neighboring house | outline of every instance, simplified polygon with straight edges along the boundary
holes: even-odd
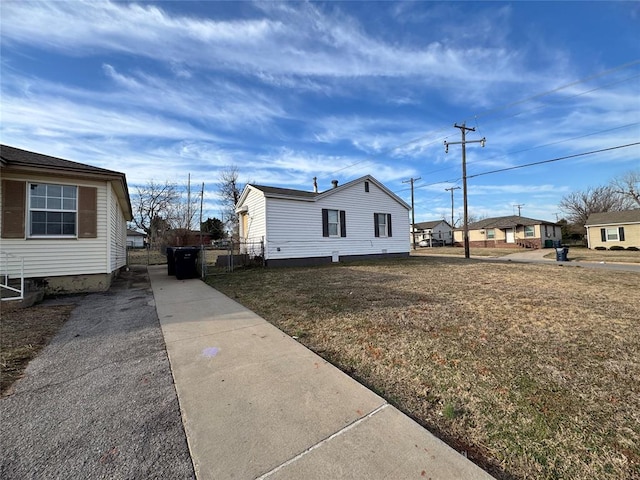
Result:
[[[640,247],[640,209],[611,212],[594,213],[589,216],[585,225],[587,232],[587,242],[588,248],[604,247],[609,249],[613,246],[628,247]]]
[[[474,247],[510,247],[539,248],[552,247],[554,242],[562,240],[561,226],[556,223],[519,216],[506,216],[483,219],[468,225],[469,237],[469,246]],[[463,229],[455,229],[454,234],[455,245],[464,245]]]
[[[433,244],[452,245],[453,241],[453,231],[451,226],[444,220],[437,220],[433,221],[414,223],[415,241],[418,243],[423,240]],[[413,241],[411,234],[410,235],[410,241]]]
[[[264,242],[264,258],[266,266],[309,265],[369,258],[399,256],[404,257],[409,255],[410,247],[406,233],[409,229],[409,205],[372,177],[367,175],[340,186],[334,181],[334,187],[321,193],[249,184],[245,188],[236,206],[236,211],[239,215],[239,231],[241,240],[245,242]]]
[[[121,267],[126,266],[126,222],[133,218],[125,174],[2,145],[0,149],[1,195],[1,222],[0,231],[2,257],[23,258],[25,278],[37,280],[43,284],[47,293],[106,290]]]
[[[145,248],[145,242],[146,234],[133,230],[127,229],[126,243],[128,248]]]

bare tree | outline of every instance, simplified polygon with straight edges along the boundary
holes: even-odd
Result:
[[[170,227],[169,218],[172,207],[180,197],[179,193],[175,184],[167,181],[163,184],[151,180],[145,185],[137,188],[137,192],[134,196],[132,203],[133,213],[133,222],[137,228],[144,231],[152,245],[157,245],[158,239],[164,237],[166,230]]]
[[[573,192],[563,197],[559,204],[559,208],[566,213],[566,217],[569,222],[576,225],[584,226],[590,214],[595,213],[625,210],[631,208],[631,200],[620,194],[611,186],[601,186],[599,187],[591,187],[583,191]]]
[[[239,171],[237,166],[230,166],[225,169],[220,171],[219,176],[219,192],[221,197],[223,220],[227,227],[236,235],[238,228],[238,217],[235,211],[235,207],[241,195],[243,186],[239,183]]]
[[[640,208],[640,170],[631,170],[612,180],[610,185],[616,193],[626,198],[636,208]]]

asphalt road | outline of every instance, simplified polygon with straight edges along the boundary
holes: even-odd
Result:
[[[77,305],[70,319],[47,347],[29,365],[25,377],[15,384],[13,394],[0,399],[0,476],[3,480],[16,479],[67,479],[72,478],[95,479],[195,479],[194,471],[186,440],[168,359],[145,267],[135,267],[116,280],[108,292],[50,300],[44,303],[72,303]]]

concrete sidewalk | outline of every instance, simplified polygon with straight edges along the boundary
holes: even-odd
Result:
[[[165,340],[191,455],[198,479],[336,479],[347,478],[390,479],[425,478],[446,480],[489,479],[493,478],[372,392],[246,308],[198,280],[178,280],[167,275],[165,266],[149,266],[149,275]]]

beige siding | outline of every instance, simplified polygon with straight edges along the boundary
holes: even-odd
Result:
[[[1,247],[3,252],[23,257],[25,266],[25,276],[29,278],[66,275],[109,273],[107,253],[108,226],[107,185],[103,182],[86,181],[65,179],[64,177],[40,176],[29,177],[3,172],[3,177],[22,181],[93,187],[97,188],[97,238],[83,239],[2,239]]]
[[[626,247],[630,247],[631,246],[640,248],[640,224],[618,224],[620,225],[596,226],[589,226],[587,230],[588,236],[588,244],[589,248],[604,247],[608,249],[614,245]],[[624,227],[624,231],[625,241],[610,241],[602,242],[601,237],[601,228],[618,228],[620,227]]]
[[[345,190],[340,191],[314,202],[267,198],[266,214],[267,224],[266,259],[274,259],[315,257],[376,254],[387,253],[404,253],[410,251],[410,243],[405,232],[409,231],[409,217],[407,209],[393,199],[386,193],[370,181],[370,192],[365,192],[363,181]],[[346,211],[346,237],[326,238],[322,236],[322,208]],[[373,213],[386,213],[392,215],[392,238],[375,238]]]

